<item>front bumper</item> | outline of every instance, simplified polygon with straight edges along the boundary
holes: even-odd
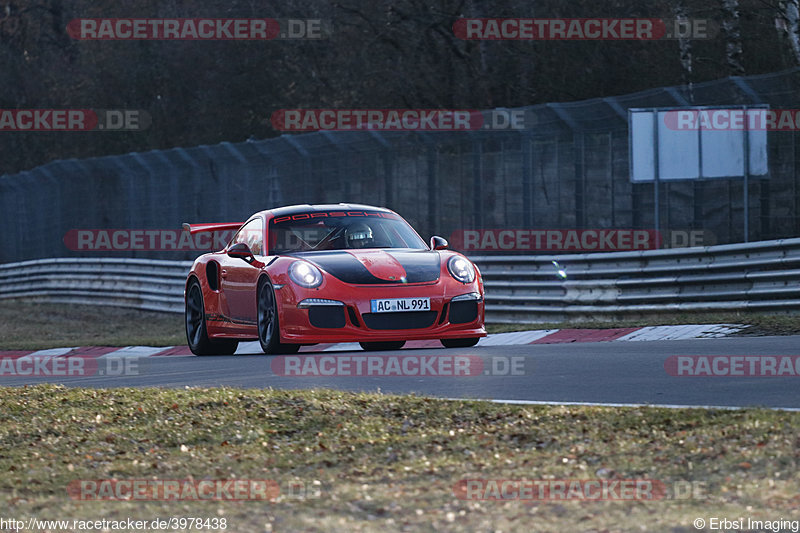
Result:
[[[287,343],[370,342],[480,337],[486,336],[484,325],[484,302],[479,283],[464,284],[442,279],[434,283],[395,286],[366,286],[328,287],[324,290],[307,290],[287,284],[277,291],[280,307],[281,341]],[[371,313],[371,300],[379,298],[430,298],[430,311]]]

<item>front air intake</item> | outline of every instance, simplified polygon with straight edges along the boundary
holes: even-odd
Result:
[[[364,323],[369,329],[380,330],[420,329],[430,327],[434,322],[437,316],[437,311],[417,311],[415,312],[399,312],[377,313],[369,313],[363,314]]]

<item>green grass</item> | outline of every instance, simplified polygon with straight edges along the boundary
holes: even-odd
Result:
[[[67,389],[55,386],[0,389],[0,504],[5,516],[71,519],[165,518],[171,516],[226,517],[229,531],[692,531],[693,518],[753,516],[762,519],[799,519],[800,413],[759,410],[728,410],[522,406],[331,391],[289,391],[222,389]],[[186,502],[76,501],[68,497],[66,487],[72,481],[84,479],[272,479],[280,486],[281,496],[266,502]],[[631,502],[483,501],[458,499],[452,487],[465,478],[502,479],[649,479],[662,481],[670,491],[664,500]],[[700,490],[689,499],[672,499],[672,488],[694,482]],[[308,487],[312,497],[286,491],[292,483]]]
[[[162,313],[101,306],[37,303],[31,303],[14,300],[0,300],[0,350],[34,350],[70,346],[117,346],[140,345],[163,346],[182,345],[186,343],[182,314]]]

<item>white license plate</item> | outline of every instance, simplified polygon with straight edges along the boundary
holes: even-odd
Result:
[[[426,311],[430,310],[430,298],[395,298],[391,299],[375,299],[371,300],[371,313],[394,312]]]

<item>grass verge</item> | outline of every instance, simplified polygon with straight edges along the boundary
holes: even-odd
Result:
[[[0,300],[0,350],[35,350],[71,346],[117,346],[140,345],[161,346],[184,345],[186,341],[182,315],[102,306],[37,303],[31,303],[14,300]]]
[[[9,516],[85,520],[169,517],[226,518],[228,532],[293,531],[695,531],[691,521],[697,518],[749,516],[759,520],[798,519],[800,440],[800,413],[753,410],[732,411],[685,409],[518,406],[321,390],[291,391],[220,389],[69,389],[51,385],[0,389],[0,505]],[[270,502],[206,502],[78,501],[67,496],[66,486],[77,479],[268,479],[276,481],[282,493]],[[466,478],[499,479],[648,479],[661,481],[667,489],[666,498],[655,501],[487,501],[458,499],[453,487]]]

